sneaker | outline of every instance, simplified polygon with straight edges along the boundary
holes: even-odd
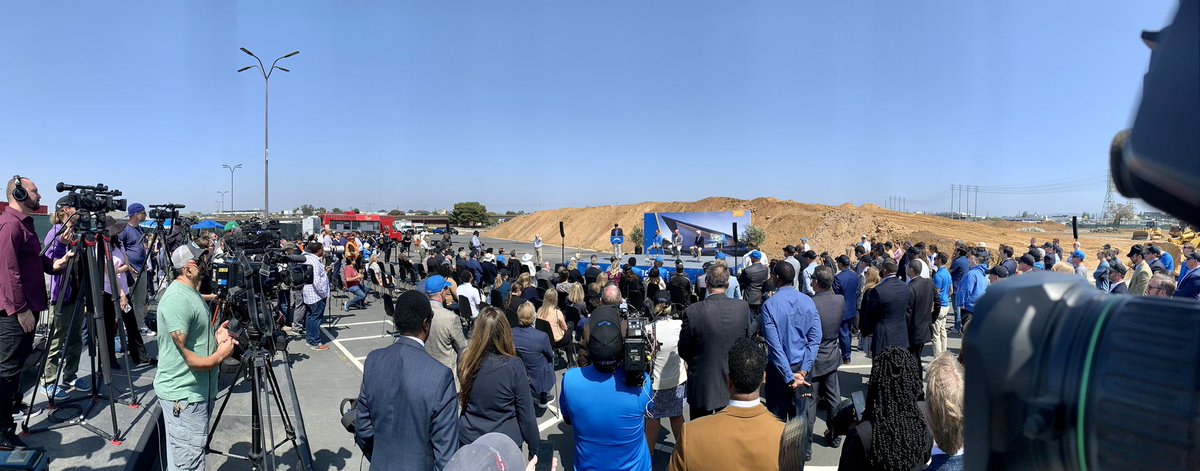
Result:
[[[92,387],[91,381],[87,380],[83,378],[77,378],[71,385],[74,390],[81,392],[91,392]]]
[[[14,406],[12,414],[13,421],[23,421],[27,416],[32,417],[39,416],[42,412],[42,408],[35,411],[31,411],[31,408],[27,405],[23,403],[19,403]]]
[[[310,349],[316,351],[324,351],[329,350],[329,346],[326,344],[321,344],[317,345],[310,345]]]
[[[345,312],[349,312],[349,306],[348,302],[343,302],[343,311]]]
[[[156,332],[147,328],[143,327],[140,330],[140,332],[143,336],[154,337],[156,336]]]
[[[66,399],[70,396],[63,386],[55,384],[44,386],[43,391],[47,397],[52,398],[57,401]],[[14,409],[14,417],[16,414],[18,409]]]

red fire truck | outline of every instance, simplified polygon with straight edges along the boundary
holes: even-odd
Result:
[[[396,241],[402,240],[403,234],[395,217],[386,215],[370,214],[356,214],[352,212],[348,212],[341,214],[327,213],[320,215],[322,227],[327,227],[334,232],[345,232],[356,231],[362,233],[381,233]]]

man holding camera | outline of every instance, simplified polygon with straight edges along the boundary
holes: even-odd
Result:
[[[652,395],[652,381],[646,373],[640,386],[628,384],[623,366],[623,336],[620,324],[609,316],[601,314],[598,319],[594,314],[588,325],[589,335],[587,342],[591,364],[587,367],[570,369],[563,375],[560,402],[564,422],[573,426],[575,437],[575,469],[600,470],[625,470],[648,471],[652,468],[644,432],[645,422],[643,417]]]
[[[36,233],[31,215],[40,205],[40,195],[37,187],[30,179],[14,176],[5,187],[8,203],[0,215],[0,294],[0,356],[0,446],[25,447],[24,443],[10,430],[14,426],[13,407],[20,399],[20,374],[32,346],[37,313],[45,310],[47,306],[45,279],[43,275],[60,273],[74,253],[68,252],[56,260],[41,254],[41,245]]]
[[[158,305],[159,323],[159,365],[154,380],[154,388],[162,409],[165,428],[166,460],[169,469],[194,470],[205,470],[205,448],[212,405],[217,389],[216,368],[231,355],[238,341],[227,329],[228,321],[214,330],[209,318],[210,312],[197,289],[209,268],[208,252],[193,244],[185,244],[171,253],[171,263],[179,275],[165,291]]]
[[[303,286],[302,295],[305,307],[304,326],[306,341],[311,350],[318,351],[324,351],[329,349],[328,345],[321,343],[320,324],[324,314],[329,293],[328,273],[332,270],[332,266],[326,267],[323,262],[325,253],[323,244],[319,242],[309,242],[305,248],[305,264],[312,266],[313,274],[313,283]]]

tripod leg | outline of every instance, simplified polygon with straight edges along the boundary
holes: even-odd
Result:
[[[216,414],[210,427],[208,437],[205,444],[206,451],[211,450],[211,442],[224,411],[233,393],[234,388],[239,384],[239,380],[243,380],[243,375],[248,375],[247,364],[247,360],[243,359],[234,378],[227,391]]]
[[[261,354],[264,356],[263,361],[259,364],[260,370],[258,374],[261,381],[259,385],[265,394],[260,394],[260,398],[263,402],[261,409],[263,416],[262,422],[266,423],[266,433],[264,442],[272,448],[264,452],[264,461],[268,469],[276,469],[274,451],[276,447],[271,409],[271,398],[277,398],[278,391],[272,386],[270,378],[272,365],[269,358],[266,357],[267,353]],[[281,411],[281,415],[286,421],[286,412]]]

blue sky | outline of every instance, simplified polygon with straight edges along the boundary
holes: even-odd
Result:
[[[1149,54],[1138,33],[1167,24],[1176,4],[1167,0],[1119,1],[734,2],[695,1],[231,2],[0,2],[0,151],[6,172],[30,176],[45,189],[57,182],[104,182],[142,203],[178,202],[211,211],[230,181],[222,163],[243,163],[236,175],[236,207],[262,207],[263,82],[256,72],[234,73],[253,60],[237,49],[244,46],[266,60],[300,49],[271,80],[271,208],[288,210],[305,202],[324,207],[447,208],[457,201],[478,200],[495,211],[695,199],[711,196],[774,197],[826,204],[885,202],[888,196],[905,196],[911,210],[949,210],[950,184],[1005,187],[1099,176],[1106,172],[1108,142],[1131,121]],[[1082,191],[1035,195],[980,195],[979,213],[1099,211],[1104,195],[1104,184]]]

